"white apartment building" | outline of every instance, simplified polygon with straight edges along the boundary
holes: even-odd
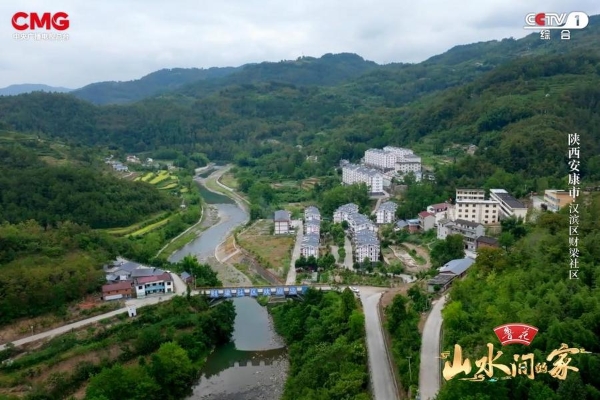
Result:
[[[402,159],[397,160],[395,164],[395,171],[400,174],[406,174],[412,171],[416,175],[421,173],[422,169],[422,162],[421,157],[413,154],[405,155]]]
[[[455,200],[457,201],[470,200],[485,200],[485,190],[481,189],[456,189],[456,196]]]
[[[354,213],[349,215],[347,220],[353,235],[355,235],[359,232],[365,230],[369,230],[376,233],[377,229],[373,223],[365,214]]]
[[[313,234],[308,234],[303,237],[301,244],[301,248],[300,251],[301,255],[307,258],[311,256],[318,258],[319,256],[319,235]]]
[[[528,208],[522,203],[516,199],[505,190],[503,189],[490,189],[490,199],[498,202],[499,204],[500,213],[499,218],[508,218],[512,217],[526,219],[527,215]]]
[[[369,230],[364,230],[357,233],[353,238],[354,249],[354,253],[355,261],[359,263],[363,263],[367,257],[370,261],[375,262],[379,261],[380,251],[380,243],[375,233]]]
[[[485,200],[485,190],[481,189],[456,189],[456,199],[455,204],[448,207],[448,218],[452,220],[460,219],[481,224],[495,224],[499,222],[500,212],[500,206],[498,202],[494,200]]]
[[[379,171],[354,164],[347,164],[342,167],[342,180],[344,184],[365,183],[368,188],[370,193],[383,193],[383,175]]]
[[[340,223],[348,220],[349,215],[353,214],[358,213],[359,208],[357,204],[352,203],[348,203],[339,207],[336,210],[333,215],[333,219],[334,223]]]
[[[394,168],[396,161],[396,155],[393,153],[388,151],[377,149],[370,149],[365,151],[364,160],[364,164],[366,165],[384,170],[389,170]]]
[[[376,211],[376,220],[377,224],[388,224],[393,222],[396,220],[395,215],[398,207],[396,203],[390,201],[386,201],[388,202],[381,203]]]
[[[305,234],[308,235],[313,234],[320,235],[320,221],[314,220],[309,220],[304,223],[305,230]]]
[[[412,150],[411,149],[395,147],[391,146],[387,146],[383,148],[383,151],[394,154],[396,157],[396,161],[397,161],[404,158],[405,156],[414,154]]]
[[[305,209],[304,214],[304,219],[305,221],[309,221],[313,220],[320,221],[321,217],[319,209],[313,206],[310,206]]]

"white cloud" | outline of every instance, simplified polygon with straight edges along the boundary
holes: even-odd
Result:
[[[39,0],[19,0],[0,3],[0,47],[2,51],[0,87],[18,83],[43,83],[56,86],[78,87],[94,82],[108,80],[132,80],[161,68],[188,67],[235,66],[245,63],[293,59],[303,54],[317,56],[327,53],[352,52],[379,63],[400,62],[418,62],[458,45],[507,37],[522,37],[527,33],[522,29],[525,14],[532,12],[557,12],[584,11],[590,15],[600,13],[600,4],[595,0],[580,0],[575,3],[565,0],[533,0],[526,3],[516,0],[464,0],[456,3],[444,0],[402,2],[395,0],[298,0],[290,2],[275,0],[224,0],[213,2],[178,0],[167,2],[156,0],[107,0],[100,2],[86,2],[71,0],[58,0],[51,2],[52,6],[39,6]],[[13,40],[12,15],[18,11],[52,12],[65,11],[70,15],[69,41],[63,42]]]

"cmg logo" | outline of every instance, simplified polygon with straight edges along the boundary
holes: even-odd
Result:
[[[41,14],[33,12],[29,13],[23,12],[16,12],[12,18],[12,24],[15,29],[21,31],[28,30],[34,30],[37,28],[44,28],[47,30],[54,29],[59,31],[63,31],[69,28],[70,22],[68,19],[68,14],[64,12],[58,12],[53,14],[49,12]]]

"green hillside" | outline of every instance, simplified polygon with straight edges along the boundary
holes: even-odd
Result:
[[[0,220],[14,223],[35,220],[45,226],[65,221],[88,225],[93,228],[111,228],[131,225],[159,212],[177,209],[179,201],[171,196],[161,193],[151,185],[119,179],[100,170],[80,165],[51,165],[41,160],[25,148],[16,144],[0,148]]]

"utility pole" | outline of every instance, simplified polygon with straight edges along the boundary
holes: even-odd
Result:
[[[410,363],[411,356],[407,357],[409,364],[409,372],[410,380],[412,383],[412,377],[411,362]]]

